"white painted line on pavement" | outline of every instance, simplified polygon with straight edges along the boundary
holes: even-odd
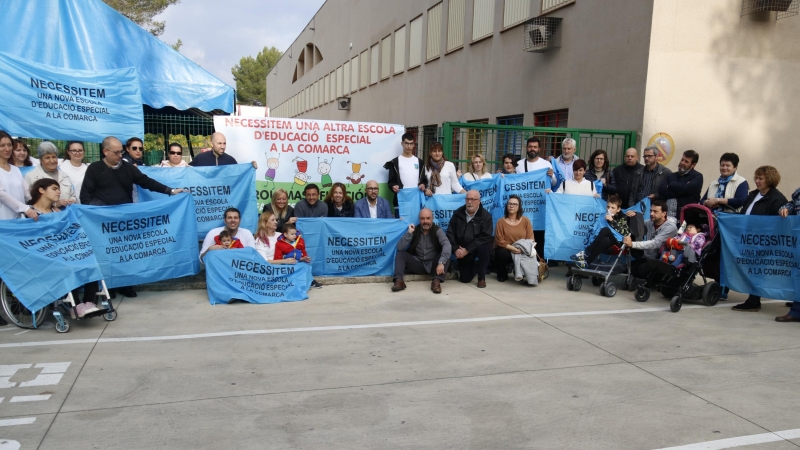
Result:
[[[9,403],[25,402],[44,401],[50,399],[51,394],[47,394],[43,395],[19,396],[15,396],[10,399]]]
[[[744,436],[718,440],[665,448],[657,450],[720,450],[738,447],[767,443],[800,438],[800,429],[794,429],[775,432]]]
[[[26,330],[22,331],[14,334],[16,335],[20,335],[28,332],[31,330]]]
[[[0,419],[0,427],[8,426],[25,425],[34,423],[37,417],[27,417],[29,418],[6,419]]]
[[[610,310],[513,315],[458,319],[382,323],[294,328],[250,330],[167,336],[150,336],[119,338],[79,339],[56,341],[38,341],[0,344],[0,348],[13,348],[41,346],[106,343],[119,343],[161,341],[253,335],[325,331],[332,331],[364,329],[451,324],[485,322],[509,320],[562,317],[660,312],[669,311],[670,307],[655,307],[653,308],[641,308],[618,310]],[[681,309],[705,309],[710,308],[702,305],[686,305]],[[718,304],[714,307],[730,307],[730,304]],[[780,301],[762,301],[762,303],[772,303]]]

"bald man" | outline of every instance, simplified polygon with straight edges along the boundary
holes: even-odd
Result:
[[[378,196],[379,188],[377,181],[373,180],[369,180],[366,184],[366,196],[357,201],[354,208],[355,212],[354,216],[357,218],[381,218],[390,219],[394,218],[393,211],[387,200]]]
[[[236,158],[226,153],[226,137],[220,132],[216,132],[211,135],[211,151],[201,153],[193,158],[189,165],[196,167],[230,165],[237,164]],[[253,167],[257,169],[257,165],[256,161],[252,161]]]
[[[622,201],[622,209],[627,209],[630,205],[630,199],[633,197],[634,185],[637,179],[641,178],[644,167],[639,161],[639,155],[637,148],[628,148],[624,155],[624,163],[611,170],[615,181],[615,185],[608,185],[605,187],[604,194],[618,194]]]

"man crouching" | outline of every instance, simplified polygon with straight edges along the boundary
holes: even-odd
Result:
[[[444,280],[451,254],[451,245],[444,231],[433,223],[432,211],[426,208],[421,210],[419,216],[419,226],[409,225],[408,230],[398,243],[398,249],[395,260],[395,268],[393,292],[397,292],[406,288],[403,277],[405,273],[434,275],[431,285],[432,292],[437,294],[441,293],[441,284]]]

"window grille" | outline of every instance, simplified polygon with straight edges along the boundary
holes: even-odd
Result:
[[[388,79],[391,73],[391,34],[381,41],[381,79]]]
[[[542,0],[541,6],[541,10],[542,14],[560,8],[564,6],[575,2],[575,0]]]
[[[403,72],[405,68],[405,61],[406,27],[404,26],[399,29],[395,31],[394,46],[394,73],[397,74]]]
[[[508,28],[518,24],[524,21],[530,17],[530,0],[504,0],[504,9],[503,28]]]
[[[422,16],[420,16],[410,22],[409,61],[409,69],[419,66],[421,64],[422,50]]]
[[[464,21],[466,0],[450,0],[448,8],[447,48],[448,52],[463,46],[464,38]]]
[[[440,55],[442,11],[442,2],[436,5],[428,10],[427,44],[426,61],[436,58]]]
[[[369,55],[369,49],[362,51],[360,58],[361,66],[361,76],[360,87],[365,88],[369,85],[370,63],[368,55]]]
[[[472,40],[475,41],[490,36],[493,32],[494,16],[495,4],[494,0],[474,0],[473,17],[473,29]]]
[[[742,5],[741,16],[743,16],[759,12],[770,11],[776,11],[776,20],[778,20],[800,14],[800,0],[743,0]]]
[[[539,16],[531,19],[525,23],[524,34],[524,51],[542,53],[561,46],[561,18]]]
[[[370,84],[374,84],[378,82],[379,76],[379,44],[375,43],[371,48],[371,53],[370,76]]]

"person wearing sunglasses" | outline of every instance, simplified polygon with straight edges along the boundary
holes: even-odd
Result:
[[[187,167],[188,165],[182,158],[183,151],[182,146],[178,143],[170,143],[167,154],[167,158],[160,163],[160,167]]]
[[[144,146],[142,140],[137,137],[133,137],[128,139],[125,146],[125,152],[122,157],[123,160],[137,166],[146,166],[143,156]]]

